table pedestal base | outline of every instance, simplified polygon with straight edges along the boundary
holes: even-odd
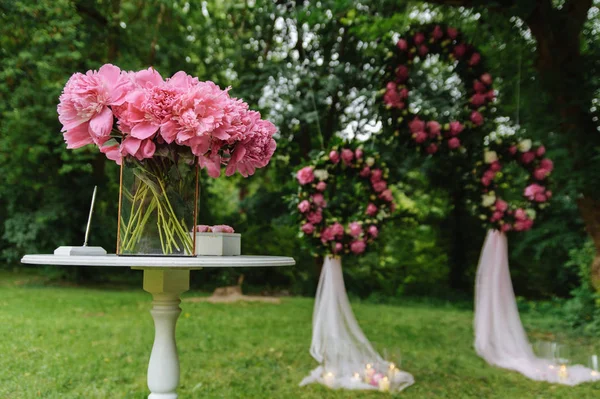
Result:
[[[176,323],[180,313],[180,295],[189,289],[190,270],[166,270],[144,269],[144,276],[143,289],[153,295],[152,309],[150,312],[154,320],[155,328],[155,337],[148,368],[147,381],[148,387],[151,393],[147,399],[177,399],[176,389],[179,383],[180,370],[175,337]]]

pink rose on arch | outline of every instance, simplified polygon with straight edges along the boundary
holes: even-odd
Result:
[[[519,148],[515,145],[511,145],[513,146],[509,147],[509,152],[511,155],[515,155],[517,153],[518,149]]]
[[[374,185],[374,183],[379,181],[382,179],[383,173],[381,169],[373,169],[371,173],[371,181]]]
[[[501,199],[497,199],[496,203],[495,204],[495,209],[501,212],[505,212],[508,208],[508,206],[507,202]]]
[[[542,145],[537,148],[535,152],[537,157],[541,157],[545,154],[546,150],[544,146]]]
[[[470,119],[476,126],[479,126],[483,124],[484,120],[483,116],[478,112],[477,111],[473,111],[471,114]]]
[[[386,91],[383,97],[384,103],[389,107],[401,109],[405,107],[405,105],[401,98],[401,94],[398,92],[396,84],[393,82],[389,82],[386,86]]]
[[[412,135],[413,138],[416,143],[420,144],[426,141],[427,137],[427,133],[423,132],[425,131],[419,131],[421,132],[417,132]]]
[[[512,228],[513,227],[509,224],[506,223],[502,225],[500,230],[503,232],[507,232],[511,230]]]
[[[399,81],[399,82],[403,83],[404,82],[408,79],[409,75],[409,69],[404,65],[400,65],[396,70],[396,75]]]
[[[359,176],[365,178],[370,176],[371,172],[369,167],[367,166],[366,166],[359,172]]]
[[[490,90],[484,95],[487,101],[493,101],[495,97],[495,95],[494,90]]]
[[[306,223],[301,226],[301,229],[304,233],[308,235],[312,235],[315,230],[315,228],[313,224],[309,223]]]
[[[450,38],[454,40],[458,35],[458,31],[457,29],[452,27],[448,27],[447,29],[447,33]]]
[[[520,220],[525,220],[527,219],[527,215],[525,211],[521,208],[519,208],[514,212],[515,219]]]
[[[315,193],[317,194],[313,194],[311,198],[314,204],[319,207],[324,207],[326,206],[326,202],[324,199],[324,198],[323,194],[319,193]]]
[[[502,166],[499,161],[495,161],[491,164],[490,165],[490,170],[497,172],[501,170],[502,168]]]
[[[533,151],[529,151],[524,153],[521,155],[521,162],[524,164],[529,164],[535,160],[535,154]]]
[[[417,46],[422,44],[425,40],[425,36],[423,33],[419,32],[414,35],[414,42]]]
[[[495,222],[501,220],[503,217],[503,213],[498,211],[495,211],[490,219],[490,222]]]
[[[475,93],[471,98],[471,104],[476,107],[479,107],[485,104],[486,102],[486,96],[482,94],[478,93]]]
[[[449,129],[450,135],[455,136],[462,132],[462,131],[464,128],[464,127],[460,122],[456,121],[453,121],[449,123]]]
[[[486,187],[488,187],[491,183],[492,179],[489,178],[485,176],[484,175],[481,179],[481,184]]]
[[[333,150],[329,152],[329,158],[332,163],[336,164],[338,163],[340,159],[339,154],[337,151]]]
[[[533,173],[533,175],[536,180],[544,180],[550,173],[549,171],[543,168],[537,168]]]
[[[421,132],[425,130],[425,122],[424,122],[417,117],[411,121],[408,125],[411,132],[414,133]]]
[[[545,194],[548,199],[552,198],[552,191],[548,190]]]
[[[333,252],[337,254],[338,253],[340,253],[343,249],[343,245],[340,243],[338,242],[337,241],[333,247]]]
[[[346,149],[342,149],[341,153],[341,157],[343,161],[346,165],[350,165],[351,164],[353,159],[354,159],[354,153],[352,150],[348,149],[344,148]]]
[[[491,86],[493,82],[492,77],[489,73],[485,73],[481,75],[480,79],[485,85],[490,86]]]
[[[393,200],[393,195],[391,190],[390,189],[386,189],[379,195],[379,199],[380,198],[387,202],[392,202]],[[394,206],[394,204],[391,205]],[[393,208],[392,211],[394,210]]]
[[[431,155],[435,154],[438,150],[438,146],[435,144],[433,143],[426,147],[426,152]]]
[[[434,29],[432,32],[432,37],[436,40],[438,40],[442,38],[444,34],[442,28],[438,25],[437,24],[434,28]]]
[[[331,226],[324,228],[323,231],[321,233],[321,242],[325,244],[326,243],[329,241],[333,241],[335,238],[335,236],[331,227]]]
[[[461,144],[459,139],[457,137],[453,137],[448,140],[448,147],[453,150],[459,148]]]
[[[322,192],[326,190],[327,186],[327,184],[325,182],[321,181],[316,186],[316,188],[317,190]]]
[[[306,166],[298,171],[296,177],[300,184],[303,185],[310,183],[314,181],[314,177],[313,168],[312,166]]]
[[[420,45],[418,51],[419,55],[423,57],[424,56],[429,52],[429,50],[427,46],[423,45]]]
[[[467,49],[466,45],[461,43],[461,44],[456,45],[453,52],[456,58],[460,59],[461,58],[464,56],[467,50]]]
[[[377,206],[372,203],[369,203],[366,209],[366,214],[369,216],[375,216],[378,212],[378,210]]]
[[[375,225],[371,225],[370,227],[369,225],[368,231],[367,229],[369,235],[374,238],[377,238],[379,233],[378,229]]]
[[[406,40],[404,39],[399,39],[397,43],[397,45],[398,49],[402,51],[406,51],[408,48],[408,44]]]
[[[310,204],[308,200],[302,200],[298,205],[298,209],[300,213],[306,213],[309,209],[310,211]]]
[[[553,161],[549,159],[545,158],[540,161],[540,167],[546,169],[548,172],[549,173],[553,171],[554,167]]]
[[[350,245],[350,248],[353,253],[358,255],[364,252],[366,248],[366,245],[364,241],[362,240],[355,240],[357,241],[352,241]]]
[[[343,238],[344,234],[344,229],[343,225],[338,222],[335,222],[331,227],[332,232],[336,238],[340,239]]]
[[[469,61],[469,65],[474,66],[480,63],[481,57],[479,53],[475,52],[476,53],[473,53]]]
[[[486,179],[493,180],[495,178],[496,174],[497,173],[490,169],[486,171],[485,170],[483,177],[488,178]]]
[[[351,236],[355,237],[355,238],[360,236],[363,232],[362,226],[357,222],[353,222],[349,224],[349,231]]]
[[[427,123],[427,128],[430,134],[430,136],[435,137],[441,134],[441,126],[439,122],[435,121],[430,121],[428,122]]]
[[[546,190],[543,186],[538,185],[537,183],[533,183],[526,187],[524,191],[524,196],[530,200],[535,200],[535,197],[539,194],[544,194]],[[545,199],[545,194],[544,197]],[[539,201],[542,202],[544,201]]]
[[[473,88],[476,93],[484,93],[487,91],[487,87],[481,82],[479,80],[475,80],[473,84]]]
[[[533,225],[533,220],[529,219],[525,219],[521,220],[517,220],[514,224],[514,229],[517,231],[526,231],[531,229]]]
[[[374,191],[378,193],[382,192],[383,191],[387,188],[387,184],[383,179],[372,184],[373,188]]]
[[[360,159],[362,158],[364,153],[362,149],[360,148],[358,148],[356,149],[354,154],[356,159]]]
[[[307,218],[308,222],[309,222],[312,224],[320,224],[323,219],[321,210],[316,210],[318,211],[315,211],[308,213]]]

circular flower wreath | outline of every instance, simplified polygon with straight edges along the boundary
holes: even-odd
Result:
[[[390,113],[392,126],[397,137],[407,130],[414,143],[431,155],[442,149],[453,151],[461,148],[461,140],[459,136],[462,132],[478,128],[491,118],[492,109],[489,105],[493,102],[495,96],[492,85],[492,77],[486,70],[483,64],[481,55],[471,45],[465,44],[461,33],[455,28],[434,24],[427,24],[410,31],[396,43],[395,49],[389,54],[385,77],[385,88],[383,92],[383,104]],[[441,58],[455,65],[455,71],[465,85],[467,95],[461,108],[461,112],[457,119],[443,124],[439,121],[431,120],[410,110],[409,104],[412,89],[410,85],[409,74],[414,65],[415,58],[422,60],[429,54],[439,54]]]
[[[345,146],[341,148],[335,147],[328,153],[318,157],[312,164],[297,171],[296,177],[300,185],[298,194],[293,201],[299,215],[301,235],[309,239],[320,254],[362,254],[378,236],[380,223],[390,216],[394,209],[393,195],[386,182],[389,173],[385,165],[379,162],[379,155],[367,155],[362,148],[352,148]],[[348,196],[347,189],[356,189]]]
[[[477,205],[479,214],[489,227],[505,232],[510,230],[521,231],[529,230],[533,226],[537,213],[548,205],[547,201],[552,197],[552,192],[548,189],[549,177],[554,167],[553,162],[544,156],[546,151],[544,146],[534,146],[531,140],[526,139],[519,141],[515,140],[509,141],[498,140],[490,144],[484,153],[484,162],[475,171],[476,179],[476,187],[480,190],[481,198]],[[502,172],[503,166],[509,161],[514,161],[529,173],[528,181],[523,193],[523,200],[519,203],[509,203],[500,197],[495,190],[506,181],[506,174]]]

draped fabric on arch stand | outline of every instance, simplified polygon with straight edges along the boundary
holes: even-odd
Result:
[[[413,384],[414,380],[412,375],[394,368],[393,364],[385,361],[376,351],[366,337],[356,321],[349,302],[344,284],[341,261],[339,257],[327,256],[324,262],[317,291],[313,316],[313,328],[310,352],[312,356],[320,365],[301,381],[300,386],[318,382],[333,388],[368,390],[377,390],[383,388],[378,379],[386,377],[390,384],[389,391],[399,391]],[[369,383],[364,379],[365,368],[371,366],[374,374]],[[379,369],[383,373],[374,373]]]
[[[548,360],[536,357],[528,340],[520,319],[515,296],[509,272],[507,239],[505,234],[491,229],[487,235],[481,254],[477,271],[476,286],[474,330],[475,330],[475,348],[479,356],[491,365],[516,371],[533,380],[544,381],[569,385],[576,385],[584,382],[600,380],[600,375],[585,367],[577,365],[567,367],[559,365]]]

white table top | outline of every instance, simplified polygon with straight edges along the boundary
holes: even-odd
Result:
[[[291,266],[295,265],[295,261],[292,257],[270,256],[200,256],[192,257],[144,256],[119,256],[112,254],[100,256],[62,256],[50,254],[41,254],[37,255],[26,255],[21,259],[21,263],[32,264],[70,266],[92,266],[115,267],[130,267],[140,269],[160,268],[189,269],[199,269],[207,267],[213,268],[238,267],[262,267]]]

